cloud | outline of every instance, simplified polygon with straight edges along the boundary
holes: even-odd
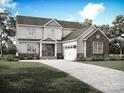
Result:
[[[19,15],[19,12],[17,10],[15,13],[15,16]]]
[[[68,21],[76,21],[76,18],[75,17],[71,15],[72,16],[70,16],[64,20]]]
[[[90,19],[94,19],[97,15],[103,11],[104,11],[105,8],[102,3],[98,4],[94,3],[89,3],[80,11],[79,12],[79,13],[82,17]]]
[[[2,5],[4,7],[11,8],[15,8],[16,7],[16,3],[14,2],[12,1],[14,0],[0,0],[0,5]]]

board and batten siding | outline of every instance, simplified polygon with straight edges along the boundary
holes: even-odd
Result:
[[[62,32],[61,28],[51,27],[45,27],[44,30],[44,39],[51,38],[51,39],[60,40],[62,39]]]
[[[17,30],[19,31],[17,32],[17,37],[18,37],[18,39],[41,39],[42,37],[43,28],[40,27],[34,27],[34,26],[18,26],[18,29]],[[33,36],[30,35],[30,33],[32,33],[33,34]],[[32,30],[32,32],[29,31]],[[33,31],[34,31],[34,32]],[[33,32],[33,33],[32,33]]]

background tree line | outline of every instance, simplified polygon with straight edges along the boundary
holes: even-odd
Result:
[[[113,21],[111,26],[107,24],[107,25],[104,24],[100,26],[98,25],[94,25],[99,28],[109,37],[110,41],[110,47],[109,51],[110,49],[109,53],[112,54],[120,54],[120,58],[122,55],[123,53],[124,55],[124,15],[118,15],[118,17],[117,15]],[[92,23],[93,21],[89,19],[85,19],[85,21],[83,23],[84,26],[90,26],[94,24]]]

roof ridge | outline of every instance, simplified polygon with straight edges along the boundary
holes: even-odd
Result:
[[[20,15],[15,16],[18,17],[22,17],[33,18],[46,19],[51,19],[52,21],[52,18],[40,17],[34,16],[36,17],[32,16],[28,16]]]
[[[36,25],[41,25],[41,26],[50,21],[51,20],[55,20],[56,21],[61,25],[62,25],[63,28],[74,28],[78,29],[82,28],[82,25],[78,22],[67,21],[55,19],[53,18],[49,18],[37,17],[27,16],[21,15],[17,15],[16,17],[18,24],[23,24]]]
[[[18,17],[24,17],[37,18],[44,19],[48,19],[52,20],[53,19],[57,21],[67,22],[71,22],[72,24],[72,22],[75,23],[79,23],[80,25],[80,23],[75,21],[71,21],[63,20],[54,18],[44,17],[34,16],[30,16],[20,15],[15,16]]]
[[[73,21],[61,20],[56,20],[59,21],[65,22],[69,22],[73,23],[71,22],[75,23],[79,23],[80,24],[79,22]]]

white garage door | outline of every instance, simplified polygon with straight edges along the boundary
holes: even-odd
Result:
[[[64,48],[64,59],[67,60],[75,60],[77,57],[77,52],[76,48]]]

